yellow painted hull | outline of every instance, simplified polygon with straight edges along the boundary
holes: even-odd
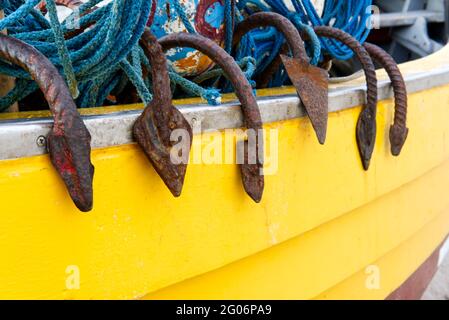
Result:
[[[80,214],[74,207],[47,156],[0,161],[1,222],[0,227],[0,298],[75,299],[287,299],[368,298],[383,299],[400,286],[430,255],[449,233],[449,83],[435,88],[410,95],[408,126],[411,134],[399,158],[390,156],[388,134],[393,115],[393,101],[387,100],[379,103],[377,143],[370,170],[365,173],[360,163],[354,131],[360,108],[352,108],[330,114],[327,144],[323,147],[317,143],[309,121],[303,118],[267,124],[266,129],[278,129],[279,163],[277,174],[266,176],[265,194],[261,204],[254,204],[246,195],[242,187],[238,168],[234,165],[190,164],[183,193],[179,199],[174,199],[138,148],[132,145],[93,150],[93,162],[96,168],[94,186],[95,209],[89,214]],[[217,132],[194,136],[196,148],[223,134]]]

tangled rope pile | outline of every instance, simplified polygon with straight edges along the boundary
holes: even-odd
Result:
[[[146,104],[152,100],[150,66],[138,43],[145,29],[150,15],[156,4],[151,0],[114,0],[102,7],[96,7],[102,0],[90,0],[80,6],[76,13],[82,17],[75,21],[75,12],[62,22],[58,22],[56,0],[47,0],[48,20],[37,7],[42,0],[1,0],[0,5],[6,16],[0,23],[0,30],[8,29],[8,34],[33,46],[46,56],[61,71],[79,108],[91,107],[114,103],[107,98],[111,96],[118,96],[130,82],[136,88],[139,98]],[[275,60],[282,51],[284,40],[283,35],[273,28],[258,29],[246,34],[233,53],[232,42],[234,26],[248,15],[257,11],[273,11],[281,14],[290,19],[300,31],[308,34],[307,48],[312,64],[317,65],[325,53],[335,58],[345,60],[353,56],[352,50],[332,39],[318,38],[311,27],[321,25],[333,25],[351,34],[362,43],[368,35],[367,21],[370,15],[366,9],[371,4],[371,0],[355,1],[344,1],[326,0],[322,17],[318,15],[310,0],[292,0],[295,11],[289,10],[283,0],[223,0],[225,37],[224,46],[228,53],[232,52],[235,59],[244,70],[246,77],[255,86],[254,79],[261,75]],[[194,78],[188,77],[170,70],[172,88],[176,96],[201,96],[211,104],[218,104],[220,100],[220,92],[227,92],[233,90],[228,81],[221,81],[223,72],[217,68]],[[0,73],[17,78],[15,88],[0,100],[0,111],[4,110],[14,103],[21,100],[35,91],[37,87],[26,72],[0,60]],[[195,33],[195,28],[190,22],[185,13],[185,9],[179,0],[173,0],[175,10],[188,32]],[[290,80],[281,66],[268,83],[269,87],[285,85]]]

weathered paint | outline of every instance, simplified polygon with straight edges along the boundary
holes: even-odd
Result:
[[[178,0],[185,11],[186,16],[197,33],[209,38],[222,45],[224,40],[224,0]],[[156,6],[154,16],[150,16],[151,31],[159,38],[169,34],[180,32],[188,32],[173,5],[173,0],[155,0]],[[177,72],[186,75],[197,75],[209,69],[215,64],[208,58],[194,49],[186,48],[171,49],[167,54],[168,58]]]

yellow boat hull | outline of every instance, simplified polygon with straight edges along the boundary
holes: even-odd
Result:
[[[0,192],[3,196],[0,208],[2,219],[0,226],[0,298],[25,299],[301,299],[384,299],[405,282],[444,240],[449,231],[449,83],[431,89],[410,94],[408,125],[410,134],[401,157],[391,157],[388,134],[393,115],[393,100],[379,102],[377,143],[370,170],[365,173],[360,162],[354,133],[360,107],[330,113],[328,139],[324,147],[317,143],[310,123],[305,117],[266,124],[265,129],[275,129],[276,135],[269,137],[267,143],[278,143],[278,167],[275,174],[267,176],[264,198],[261,204],[254,204],[244,193],[237,165],[193,164],[189,166],[183,195],[175,200],[135,144],[93,150],[93,162],[96,168],[94,186],[95,209],[89,214],[80,214],[74,207],[47,155],[0,161]],[[193,148],[205,153],[210,141],[224,142],[224,131],[195,135]]]

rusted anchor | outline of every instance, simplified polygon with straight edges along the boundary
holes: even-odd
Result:
[[[293,59],[281,53],[281,59],[284,66],[304,105],[320,143],[324,144],[326,139],[328,118],[328,75],[327,71],[309,64],[309,59],[305,50],[303,41],[296,27],[292,24],[290,20],[279,14],[271,12],[259,12],[251,15],[246,19],[237,25],[234,34],[233,44],[237,45],[241,40],[244,35],[255,28],[271,26],[283,33],[292,53]]]
[[[186,172],[189,153],[193,136],[191,127],[179,110],[172,106],[172,96],[170,88],[170,82],[166,58],[162,49],[155,36],[147,29],[144,33],[140,42],[150,62],[151,66],[153,90],[153,99],[145,109],[134,125],[133,132],[135,138],[141,147],[159,175],[175,197],[179,197],[181,194]],[[185,138],[189,139],[185,154],[181,154],[183,162],[175,163],[172,159],[173,146],[177,142],[170,139],[174,130],[183,130]]]
[[[402,75],[396,63],[392,57],[380,47],[370,43],[365,43],[364,46],[370,55],[379,65],[385,69],[391,81],[393,89],[395,101],[395,109],[394,124],[391,126],[389,135],[392,155],[399,156],[407,138],[409,130],[406,126],[407,114],[407,106],[408,102],[406,85]]]
[[[47,138],[50,157],[53,164],[65,183],[71,197],[78,208],[84,212],[91,211],[93,204],[93,190],[92,185],[94,169],[90,159],[91,147],[91,137],[78,112],[76,106],[62,77],[57,70],[45,56],[32,47],[16,39],[0,34],[0,58],[19,66],[27,71],[36,82],[43,93],[48,103],[54,119],[54,124],[52,130]]]
[[[165,51],[177,47],[189,47],[197,50],[206,55],[222,68],[226,76],[235,88],[236,94],[241,103],[246,127],[254,132],[256,137],[255,148],[250,148],[248,141],[244,141],[244,153],[245,163],[240,165],[242,176],[243,185],[248,195],[257,203],[261,202],[264,188],[264,177],[262,172],[263,164],[263,145],[262,122],[256,99],[253,94],[251,86],[242,71],[232,57],[223,49],[213,41],[203,36],[185,33],[169,34],[159,40],[159,41]],[[254,154],[250,154],[250,149],[256,153],[254,158]],[[253,158],[256,161],[248,161]]]
[[[347,33],[339,29],[326,26],[318,26],[314,28],[317,35],[321,37],[332,38],[341,42],[353,50],[361,64],[365,74],[367,85],[367,102],[359,117],[357,125],[357,131],[356,133],[358,146],[364,169],[368,171],[374,149],[376,137],[376,123],[377,101],[378,96],[377,87],[377,78],[374,64],[368,52],[357,40]]]

